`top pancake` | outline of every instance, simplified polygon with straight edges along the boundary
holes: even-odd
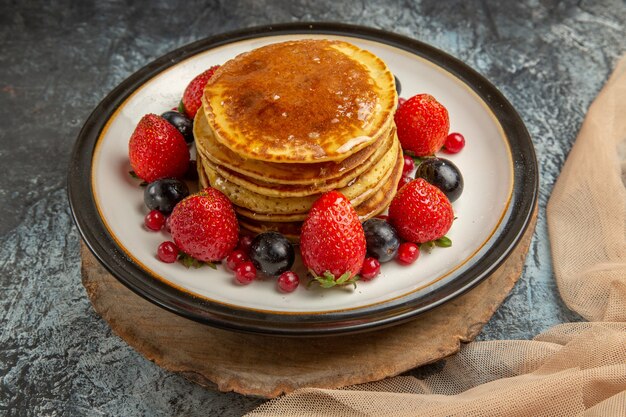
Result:
[[[298,40],[268,45],[240,55],[221,66],[210,79],[205,89],[203,104],[207,120],[217,140],[237,154],[250,159],[283,163],[307,163],[342,160],[371,144],[390,128],[397,99],[393,76],[382,60],[371,53],[346,42],[325,40]]]

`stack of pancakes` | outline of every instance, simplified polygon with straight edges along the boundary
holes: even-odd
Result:
[[[386,209],[394,195],[403,170],[402,152],[395,131],[393,116],[397,103],[394,77],[383,62],[371,53],[345,42],[325,40],[299,40],[268,45],[238,56],[221,66],[212,77],[205,88],[202,108],[198,112],[194,122],[199,178],[202,187],[212,186],[223,192],[233,203],[242,227],[256,233],[271,230],[279,231],[294,241],[299,239],[300,227],[312,205],[322,193],[337,189],[349,199],[362,220],[375,216]]]

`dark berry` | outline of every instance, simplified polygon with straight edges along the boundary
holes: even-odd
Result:
[[[166,222],[166,218],[160,211],[156,210],[152,210],[144,217],[144,223],[146,227],[150,230],[154,231],[158,231],[162,229]]]
[[[402,88],[401,83],[398,77],[394,75],[395,83],[396,90],[398,95],[402,94],[401,93]]]
[[[363,228],[366,240],[367,252],[367,256],[378,259],[381,262],[387,262],[394,258],[400,245],[399,239],[395,229],[388,223],[384,220],[377,218],[372,218],[363,223]]]
[[[241,263],[249,261],[249,259],[247,255],[241,250],[237,249],[230,253],[226,258],[226,264],[229,269],[234,271],[237,265]]]
[[[239,240],[238,247],[238,249],[242,250],[245,254],[248,254],[252,243],[252,237],[248,235],[242,235]]]
[[[449,160],[441,158],[431,158],[423,161],[418,167],[416,173],[416,178],[422,178],[442,191],[448,198],[452,202],[458,199],[462,193],[464,186],[463,178],[458,168]]]
[[[189,191],[187,186],[185,183],[175,179],[159,179],[147,185],[144,190],[144,204],[151,210],[158,210],[165,214],[170,214],[177,203],[189,195]]]
[[[177,111],[168,111],[160,115],[165,119],[177,129],[181,133],[185,140],[187,144],[192,144],[194,140],[193,131],[193,121],[187,116],[182,114]]]
[[[412,181],[414,178],[411,177],[407,175],[403,175],[400,180],[398,184],[397,190],[399,190],[405,185]]]
[[[374,278],[379,274],[380,270],[380,262],[374,258],[370,257],[365,259],[362,268],[360,272],[361,280],[368,281]]]
[[[410,242],[406,242],[401,244],[398,250],[397,257],[397,261],[403,265],[407,265],[411,264],[417,260],[419,256],[419,247],[414,243]]]
[[[278,287],[282,292],[289,293],[294,291],[298,286],[300,281],[298,275],[291,271],[284,271],[278,278],[277,283]]]
[[[257,271],[255,267],[252,262],[246,261],[248,262],[243,262],[237,265],[234,270],[235,274],[235,278],[237,282],[243,285],[250,284],[256,277]]]
[[[404,155],[403,175],[408,175],[412,172],[415,167],[414,159],[407,155]]]
[[[444,143],[444,150],[446,153],[453,154],[460,152],[464,148],[465,144],[465,140],[464,136],[459,133],[453,132],[448,135]]]
[[[171,263],[175,262],[178,256],[179,250],[177,246],[173,242],[169,241],[165,241],[159,245],[157,251],[157,255],[159,259],[163,262],[167,263]]]
[[[195,160],[190,160],[189,163],[187,171],[184,175],[184,179],[191,181],[197,181],[198,179],[197,161]]]
[[[249,256],[254,265],[264,273],[273,276],[277,276],[290,269],[294,262],[295,256],[293,245],[281,234],[277,232],[266,232],[258,235],[253,239],[250,248]]]

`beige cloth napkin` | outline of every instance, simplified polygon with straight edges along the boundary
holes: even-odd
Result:
[[[247,416],[486,416],[626,416],[626,91],[626,57],[624,57],[591,107],[550,199],[547,212],[555,275],[561,296],[568,306],[591,322],[558,325],[528,341],[489,341],[472,343],[463,347],[459,353],[447,360],[442,371],[423,380],[403,376],[337,390],[317,389],[302,389],[261,405]]]

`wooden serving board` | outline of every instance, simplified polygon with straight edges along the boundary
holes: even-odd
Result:
[[[471,342],[503,301],[520,277],[535,225],[537,213],[536,207],[532,221],[522,240],[505,263],[488,278],[469,292],[404,324],[380,330],[353,335],[306,338],[293,338],[244,334],[217,329],[194,322],[169,312],[145,300],[128,289],[106,271],[83,244],[81,249],[82,259],[82,280],[96,312],[107,321],[115,333],[148,359],[167,370],[179,373],[198,384],[223,391],[234,391],[246,395],[273,397],[304,387],[335,388],[379,380],[446,357],[458,352],[461,342]]]

